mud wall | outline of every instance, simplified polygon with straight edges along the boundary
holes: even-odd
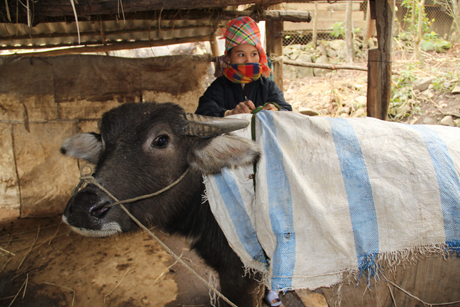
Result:
[[[53,216],[62,213],[71,191],[78,181],[78,161],[64,157],[59,153],[60,143],[67,137],[76,133],[97,130],[97,122],[104,112],[126,102],[174,102],[180,105],[188,112],[194,112],[199,98],[204,91],[204,78],[210,62],[210,56],[178,56],[135,59],[88,55],[71,55],[67,56],[34,58],[10,57],[0,58],[0,220],[21,217]]]

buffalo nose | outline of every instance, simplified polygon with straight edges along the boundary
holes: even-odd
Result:
[[[85,215],[89,215],[99,219],[104,217],[110,208],[107,206],[111,203],[108,200],[102,197],[91,191],[79,191],[75,196],[71,198],[65,210],[65,216],[75,215],[79,215],[81,214]]]

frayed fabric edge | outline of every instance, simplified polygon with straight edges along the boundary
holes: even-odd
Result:
[[[455,256],[460,257],[460,241],[450,242],[407,248],[401,250],[390,252],[374,253],[362,258],[364,261],[360,265],[359,270],[351,270],[344,272],[342,281],[338,283],[324,287],[337,286],[337,297],[333,303],[335,307],[341,307],[342,295],[341,290],[344,285],[353,285],[358,286],[361,280],[366,282],[365,292],[371,288],[371,281],[374,280],[375,282],[388,280],[385,273],[395,275],[397,268],[404,270],[409,266],[415,265],[421,259],[432,257],[440,257],[445,260],[450,257]]]
[[[440,257],[444,259],[457,255],[460,247],[460,242],[450,242],[407,248],[391,252],[374,253],[362,258],[359,269],[349,269],[339,272],[332,273],[321,275],[324,276],[328,275],[339,277],[340,281],[332,282],[329,284],[325,284],[319,287],[294,287],[287,289],[276,290],[285,292],[293,290],[307,289],[313,291],[320,288],[337,286],[337,298],[330,304],[339,307],[341,306],[342,296],[341,290],[344,285],[353,285],[358,286],[362,281],[367,285],[364,291],[371,290],[371,281],[375,282],[388,280],[385,274],[395,274],[397,269],[401,269],[405,270],[406,267],[414,265],[421,259],[431,257]],[[259,266],[256,268],[249,266],[245,266],[245,272],[249,274],[254,274],[258,272],[262,274],[261,280],[259,282],[270,288],[271,279],[272,277],[264,266]],[[293,279],[310,280],[321,276],[292,276]]]

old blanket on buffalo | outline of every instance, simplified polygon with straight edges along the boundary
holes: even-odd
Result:
[[[248,269],[252,268],[265,272],[265,282],[273,289],[281,290],[324,287],[339,283],[350,273],[369,277],[378,270],[388,269],[391,264],[421,253],[434,252],[446,254],[458,253],[460,244],[460,129],[453,127],[410,125],[388,122],[370,118],[350,119],[311,117],[291,112],[276,112],[262,111],[257,114],[255,122],[256,140],[263,152],[262,158],[257,165],[255,193],[252,178],[253,166],[225,169],[221,173],[204,177],[208,199],[214,214],[232,247]],[[234,133],[251,139],[250,127]],[[238,115],[249,120],[251,115]]]

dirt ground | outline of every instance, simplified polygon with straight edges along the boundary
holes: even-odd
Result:
[[[55,306],[164,306],[168,307],[185,306],[209,306],[210,298],[207,288],[172,258],[157,242],[144,232],[102,239],[84,237],[71,232],[67,226],[60,221],[60,217],[42,219],[22,219],[0,224],[0,306],[48,307]],[[171,237],[160,232],[153,230],[169,247],[198,273],[207,280],[212,280],[214,274],[195,254],[188,249],[185,240],[175,237]]]
[[[174,259],[153,239],[143,232],[105,239],[83,237],[71,232],[69,228],[60,222],[60,216],[46,219],[24,219],[0,223],[0,306],[48,307],[67,306],[83,307],[92,306],[164,306],[168,307],[185,306],[211,306],[209,291],[200,281]],[[367,73],[356,71],[338,71],[322,77],[292,80],[285,80],[285,97],[298,110],[311,109],[323,116],[357,117],[365,115],[365,104]],[[432,95],[427,97],[422,93],[415,93],[406,117],[401,117],[399,121],[415,124],[424,123],[428,117],[438,124],[447,115],[453,115],[454,120],[460,117],[460,95],[453,95],[448,87],[431,88]],[[439,75],[446,76],[442,81],[449,81],[451,86],[460,84],[460,48],[457,44],[452,50],[445,54],[423,54],[424,66],[411,68],[411,72],[419,77],[432,76],[439,79]],[[166,235],[154,229],[153,232],[198,273],[207,280],[217,283],[215,274],[188,248],[186,240]],[[410,55],[395,52],[393,70],[405,73]],[[356,64],[365,65],[365,61]]]
[[[398,74],[393,75],[392,87],[392,94],[401,96],[400,100],[407,96],[407,101],[400,106],[390,104],[390,114],[394,113],[389,120],[414,124],[440,124],[444,117],[450,115],[454,120],[460,118],[460,94],[452,94],[452,89],[460,84],[460,44],[455,44],[447,53],[431,53],[421,52],[418,63],[414,60],[414,55],[404,50],[397,50],[393,52],[392,70]],[[321,116],[338,117],[359,117],[366,116],[367,72],[354,70],[337,70],[318,77],[290,80],[284,79],[284,94],[286,99],[297,111],[310,110]],[[416,80],[424,78],[432,78],[433,82],[429,89],[421,92],[412,90],[412,85]],[[363,58],[357,60],[353,65],[367,68],[367,59]],[[405,85],[401,80],[408,80]]]

